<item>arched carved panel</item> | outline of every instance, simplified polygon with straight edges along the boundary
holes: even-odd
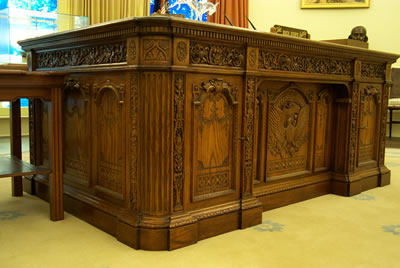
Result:
[[[372,160],[376,160],[377,136],[378,135],[377,130],[379,126],[378,123],[378,114],[380,102],[380,90],[373,86],[369,86],[360,91],[360,97],[359,141],[358,164]]]
[[[232,168],[234,159],[234,137],[237,126],[237,88],[221,79],[214,79],[202,83],[201,85],[193,85],[194,121],[194,138],[193,165],[194,169],[193,186],[193,201],[201,200],[221,195],[232,192],[234,186],[233,177],[234,176]]]
[[[95,131],[97,136],[95,147],[96,155],[97,175],[96,190],[114,198],[123,199],[124,188],[125,152],[125,145],[124,147],[125,135],[123,117],[123,104],[124,99],[121,97],[125,89],[124,85],[117,89],[111,82],[107,81],[106,87],[97,88],[96,93],[96,127]]]
[[[88,104],[89,92],[89,85],[82,85],[78,80],[72,79],[68,79],[64,84],[63,112],[64,120],[63,130],[64,132],[64,144],[73,146],[64,146],[64,166],[65,180],[67,181],[71,180],[83,184],[87,185],[89,182],[90,157],[89,156],[89,108]]]
[[[289,86],[288,88],[275,92],[269,90],[269,101],[267,125],[268,125],[267,138],[267,177],[272,177],[294,172],[304,171],[308,169],[308,150],[310,143],[311,121],[312,108],[309,101],[312,99],[312,92],[307,94],[307,98],[304,93],[295,87]]]
[[[125,84],[122,84],[118,85],[114,83],[109,80],[107,80],[104,84],[100,85],[96,84],[93,85],[95,96],[94,96],[96,103],[100,103],[100,99],[102,98],[102,94],[107,90],[111,90],[115,95],[119,103],[122,104],[124,103],[125,93]]]

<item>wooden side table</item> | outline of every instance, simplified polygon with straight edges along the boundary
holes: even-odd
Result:
[[[0,70],[0,101],[11,101],[10,114],[11,127],[10,131],[11,143],[11,157],[0,157],[0,178],[5,177],[13,177],[12,182],[12,192],[13,196],[21,196],[23,193],[21,176],[39,174],[51,174],[49,185],[50,219],[55,221],[64,219],[63,199],[62,162],[62,90],[64,74],[60,73],[29,72],[21,70]],[[49,168],[45,168],[32,165],[21,160],[22,151],[21,148],[20,107],[19,98],[40,99],[51,102],[51,111],[49,129],[50,144],[49,157],[50,161]]]
[[[389,138],[391,138],[392,134],[392,124],[400,124],[400,121],[393,121],[393,111],[396,110],[400,110],[400,106],[398,105],[394,106],[390,106],[389,104],[388,108],[389,112],[389,122],[386,123],[389,124]]]

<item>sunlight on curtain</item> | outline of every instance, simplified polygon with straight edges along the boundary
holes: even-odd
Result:
[[[70,14],[82,16],[87,16],[89,19],[89,23],[90,25],[108,21],[113,20],[129,17],[136,16],[145,16],[149,15],[150,4],[150,0],[112,0],[114,1],[106,0],[58,0],[58,7],[59,13]]]

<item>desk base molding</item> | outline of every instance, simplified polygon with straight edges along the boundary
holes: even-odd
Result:
[[[262,212],[266,211],[331,193],[346,196],[351,196],[379,186],[384,186],[390,183],[390,171],[384,167],[373,175],[365,171],[366,176],[361,178],[357,175],[359,179],[351,182],[336,180],[339,176],[334,174],[331,178],[317,181],[314,177],[314,182],[289,189],[283,189],[277,192],[273,192],[242,200],[241,202],[232,202],[214,207],[171,216],[168,225],[165,221],[165,227],[153,228],[141,226],[141,222],[138,218],[126,217],[113,214],[111,209],[103,210],[100,206],[96,207],[66,190],[64,194],[65,210],[90,224],[115,237],[121,242],[135,249],[154,250],[172,250],[194,244],[201,240],[239,229],[244,229],[262,223]],[[24,191],[30,193],[36,193],[39,198],[48,201],[48,183],[46,178],[39,176],[33,180],[28,177],[24,177]]]
[[[378,187],[382,187],[390,184],[390,171],[385,167],[381,168],[377,168],[376,170],[365,172],[355,173],[350,176],[346,176],[339,174],[334,174],[332,180],[332,193],[343,196],[351,196],[356,195],[368,190]]]

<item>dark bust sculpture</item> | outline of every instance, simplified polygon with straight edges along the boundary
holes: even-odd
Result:
[[[348,39],[359,40],[359,41],[368,42],[367,31],[365,27],[363,26],[357,26],[353,28],[351,32],[351,35],[349,35]]]

